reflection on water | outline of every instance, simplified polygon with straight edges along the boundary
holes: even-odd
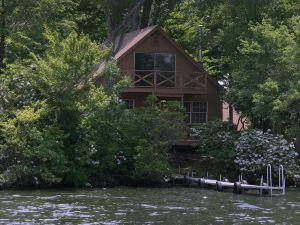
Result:
[[[282,197],[261,197],[250,195],[237,195],[230,193],[222,193],[211,190],[180,188],[123,188],[86,190],[77,190],[72,189],[54,190],[10,191],[0,191],[0,198],[1,203],[0,210],[0,224],[102,224],[106,225],[117,224],[290,224],[300,224],[300,194],[299,190],[293,189],[288,190],[286,196]]]

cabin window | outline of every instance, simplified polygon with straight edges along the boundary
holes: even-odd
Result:
[[[197,102],[193,101],[195,102],[184,102],[184,106],[186,110],[186,122],[189,124],[197,124],[206,123],[207,121],[207,111],[208,107],[207,106],[207,102]]]
[[[134,80],[135,82],[135,86],[142,86],[144,87],[149,86],[151,87],[155,85],[159,87],[175,87],[175,76],[176,58],[175,54],[165,53],[135,53],[135,76]]]
[[[164,71],[174,72],[175,70],[175,54],[162,53],[159,53],[155,54],[155,70]]]
[[[154,54],[152,53],[135,53],[135,70],[154,70]]]
[[[125,105],[127,109],[133,109],[135,105],[135,101],[132,99],[123,99],[122,101]]]

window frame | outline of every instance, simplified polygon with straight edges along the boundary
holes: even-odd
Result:
[[[162,52],[134,52],[133,56],[134,60],[134,69],[136,72],[136,54],[154,54],[154,64],[153,71],[156,71],[156,55],[159,54],[167,54],[174,55],[175,64],[174,67],[174,72],[178,71],[177,70],[177,55],[176,53]],[[162,72],[166,72],[164,71],[162,70]],[[167,72],[171,72],[173,71],[169,71]]]
[[[134,109],[135,107],[135,100],[133,99],[122,99],[123,104],[124,104],[127,109]],[[132,108],[127,107],[129,106],[129,105],[125,103],[127,101],[132,101]]]
[[[165,72],[171,72],[173,71],[168,71],[156,70],[156,55],[159,54],[169,54],[174,55],[175,64],[174,67],[174,87],[168,87],[160,86],[160,88],[175,88],[177,83],[177,55],[176,53],[164,52],[141,52],[137,51],[139,52],[134,52],[133,57],[134,66],[133,64],[134,72],[137,71],[144,71],[142,70],[136,70],[136,54],[154,54],[154,65],[153,70],[154,72],[158,71]],[[151,86],[136,86],[139,87],[153,87]],[[150,70],[144,70],[147,71],[152,71]]]
[[[185,111],[186,116],[188,113],[188,120],[187,124],[192,125],[197,125],[206,124],[208,121],[208,102],[200,101],[183,101],[183,105],[184,107],[185,103],[189,103],[189,112]],[[192,123],[192,115],[193,113],[196,114],[204,114],[205,112],[205,122],[201,123]],[[193,103],[205,103],[206,105],[206,111],[204,112],[193,112],[193,107]]]

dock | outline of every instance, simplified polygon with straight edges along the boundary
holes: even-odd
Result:
[[[263,175],[261,176],[260,180],[260,184],[248,184],[246,180],[244,180],[242,175],[239,176],[238,181],[232,182],[226,179],[222,179],[221,175],[219,179],[212,179],[208,178],[208,176],[200,178],[194,176],[194,173],[185,175],[178,174],[173,176],[173,184],[179,184],[191,187],[207,188],[211,187],[218,191],[222,191],[226,189],[232,189],[234,193],[241,194],[250,190],[256,190],[260,196],[265,195],[275,196],[276,195],[285,195],[285,183],[284,170],[282,165],[279,166],[278,171],[278,186],[273,186],[272,171],[272,166],[268,163],[267,170],[267,176],[265,181]]]

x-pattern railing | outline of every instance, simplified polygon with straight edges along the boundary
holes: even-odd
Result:
[[[149,78],[153,77],[152,81],[153,80],[154,81],[155,80],[154,77],[154,71],[147,71],[148,72],[150,72],[148,74],[140,75],[137,73],[137,70],[136,73],[133,75],[135,75],[134,84],[135,86],[141,82],[145,82],[146,83],[150,85],[148,86],[153,86],[154,84],[154,82],[148,81],[147,78]],[[146,72],[146,71],[142,71],[142,72]],[[146,86],[148,85],[144,85],[142,86]]]
[[[207,85],[207,78],[206,74],[201,73],[197,72],[192,72],[170,71],[147,70],[146,70],[134,70],[133,82],[135,87],[164,87],[171,88],[194,89],[206,89]]]
[[[144,70],[136,70],[134,74],[134,86],[139,87],[149,87],[147,86],[153,87],[175,87],[176,85],[176,72],[174,71],[162,71]]]
[[[173,86],[175,87],[176,85],[175,80],[176,82],[175,74],[176,76],[176,72],[174,71],[156,71],[156,86],[161,86],[167,82],[169,82],[170,85],[167,86]],[[170,74],[172,76],[168,77],[163,74]],[[160,82],[157,81],[159,80],[157,79],[162,78],[162,81]]]
[[[190,72],[192,73],[184,73],[182,77],[183,80],[182,85],[183,88],[195,88],[200,89],[204,88],[205,90],[207,83],[207,78],[205,74],[203,74],[195,72]]]

